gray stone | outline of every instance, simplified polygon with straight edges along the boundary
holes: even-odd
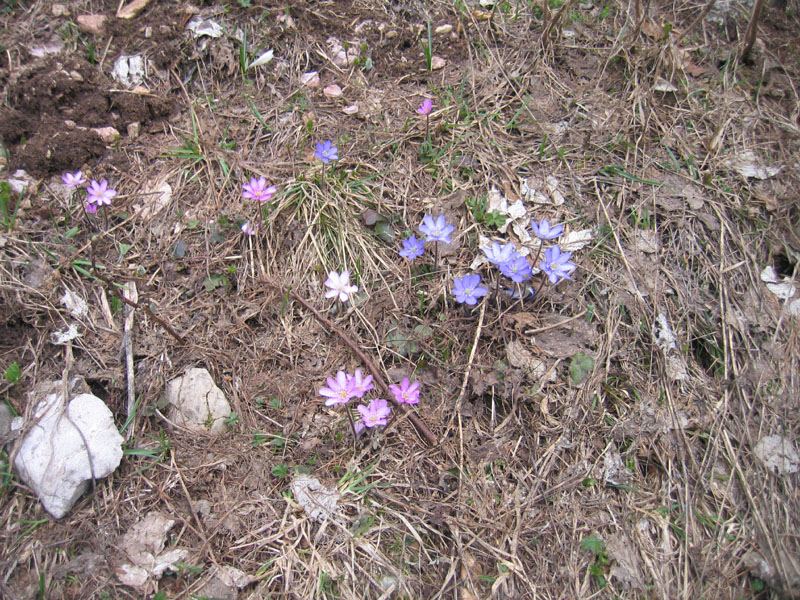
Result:
[[[170,406],[169,416],[176,424],[197,432],[202,432],[218,435],[224,434],[227,430],[225,420],[231,415],[231,408],[223,392],[216,386],[214,381],[206,369],[198,368],[192,368],[187,370],[185,374],[168,382],[165,392],[166,398]]]
[[[38,403],[29,429],[23,436],[13,464],[21,479],[34,491],[48,513],[58,520],[66,514],[88,488],[93,478],[97,480],[109,475],[118,467],[123,456],[122,447],[123,440],[114,423],[112,413],[101,399],[89,393],[81,393],[65,404],[62,391],[48,394]],[[20,416],[12,424],[12,429],[21,431],[24,427],[24,421]]]

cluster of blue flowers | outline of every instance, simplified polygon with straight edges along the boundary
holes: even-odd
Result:
[[[481,248],[490,263],[496,265],[502,274],[516,284],[523,284],[533,277],[533,269],[527,258],[517,252],[513,243],[501,244],[493,241],[490,247]],[[443,214],[434,219],[429,215],[425,215],[419,229],[425,236],[421,241],[413,235],[403,241],[403,247],[398,254],[410,260],[420,257],[424,252],[424,244],[430,242],[451,242],[450,234],[454,231],[454,226],[448,224]],[[563,279],[571,279],[570,274],[578,267],[571,262],[572,252],[563,252],[557,244],[544,251],[543,259],[538,265],[542,272],[554,285]],[[481,285],[481,274],[473,273],[454,280],[453,293],[457,302],[475,306],[480,298],[488,293],[487,289]],[[544,241],[556,240],[564,230],[563,225],[551,225],[546,218],[539,222],[532,220],[531,228],[534,235]],[[534,290],[530,287],[520,294],[524,297],[534,295]],[[519,297],[520,290],[513,290],[508,293],[513,297]]]

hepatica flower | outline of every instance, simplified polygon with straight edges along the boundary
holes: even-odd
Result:
[[[328,278],[323,284],[330,288],[325,295],[326,298],[332,298],[337,296],[341,302],[347,302],[351,294],[358,291],[358,287],[354,285],[350,285],[350,275],[349,271],[345,269],[341,274],[331,271]]]
[[[262,203],[270,201],[272,197],[277,191],[276,186],[267,186],[266,178],[260,177],[262,178],[251,178],[249,183],[243,185],[242,198],[256,200]]]
[[[418,114],[425,116],[429,115],[431,113],[433,106],[433,102],[429,98],[425,98],[420,105],[416,110]]]
[[[67,188],[71,188],[79,186],[86,183],[86,179],[82,175],[82,171],[79,170],[74,173],[66,172],[62,175],[62,180]]]
[[[349,374],[347,377],[348,383],[351,385],[354,397],[362,398],[368,391],[372,390],[374,386],[372,385],[373,376],[369,375],[363,377],[361,369],[356,369],[354,375],[350,376]]]
[[[419,229],[426,237],[424,242],[438,242],[451,243],[450,235],[455,229],[453,225],[448,224],[444,215],[439,215],[435,220],[429,215],[425,215]]]
[[[420,386],[419,382],[410,382],[409,378],[405,377],[401,382],[399,386],[393,384],[389,386],[395,398],[398,403],[419,404]]]
[[[518,256],[513,243],[509,242],[501,246],[498,242],[492,242],[491,247],[485,247],[481,249],[484,253],[489,261],[494,264],[499,266],[500,265],[514,259]]]
[[[246,221],[241,227],[241,231],[248,236],[252,236],[256,234],[258,229],[258,224],[253,225],[250,221]]]
[[[338,148],[330,139],[325,141],[316,143],[316,151],[314,156],[325,164],[333,160],[339,160],[338,152]]]
[[[424,240],[417,240],[415,236],[411,236],[403,241],[403,249],[398,253],[409,260],[415,260],[424,253]]]
[[[357,408],[362,418],[364,427],[371,428],[377,426],[385,426],[387,423],[387,419],[391,412],[391,409],[385,399],[376,398],[371,401],[368,406],[360,405]]]
[[[569,274],[577,268],[577,265],[569,262],[572,255],[571,251],[562,253],[559,246],[555,246],[545,251],[544,260],[539,264],[542,271],[548,275],[551,283],[556,284],[563,278],[571,279]]]
[[[479,274],[472,274],[454,280],[453,294],[458,302],[470,305],[476,305],[479,298],[487,294],[487,288],[480,286],[481,278]]]
[[[327,387],[321,387],[318,394],[326,398],[325,405],[329,406],[346,403],[356,395],[353,379],[344,372],[340,370],[337,374],[336,378],[327,378]]]
[[[521,283],[531,278],[532,274],[532,270],[526,258],[522,256],[518,256],[515,258],[500,264],[499,267],[502,273],[516,283]]]
[[[544,219],[538,224],[534,218],[531,223],[531,228],[535,236],[543,240],[550,240],[558,238],[564,230],[564,225],[551,225],[547,219]]]
[[[99,207],[111,204],[112,198],[118,193],[113,189],[108,187],[108,182],[104,179],[100,182],[92,180],[87,189],[88,196],[87,201],[87,212],[96,212]],[[94,211],[88,209],[90,205],[94,206]]]

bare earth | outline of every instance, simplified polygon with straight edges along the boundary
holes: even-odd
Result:
[[[339,0],[311,2],[152,0],[130,19],[116,16],[136,1],[0,1],[0,180],[27,180],[21,195],[4,186],[0,254],[0,395],[13,414],[31,416],[35,385],[80,376],[109,407],[126,438],[124,460],[63,518],[54,521],[10,467],[20,437],[8,434],[0,458],[0,598],[261,599],[619,598],[710,599],[800,597],[800,413],[800,202],[800,23],[796,6],[764,8],[754,49],[745,60],[739,54],[750,9],[721,2],[702,19],[703,3],[506,0],[492,7],[468,0]],[[388,383],[420,381],[421,402],[354,440],[344,406],[325,407],[318,391],[335,372],[360,370]],[[162,396],[167,382],[194,367],[207,368],[234,410],[221,437],[188,432],[170,421]],[[454,301],[453,279],[476,271],[493,291],[498,269],[476,260],[491,239],[530,249],[535,297],[522,300],[488,294],[473,308]],[[564,224],[578,270],[554,287],[538,273],[537,240],[524,240],[531,218]],[[165,553],[184,551],[136,588],[120,576],[136,532],[150,518],[174,523],[143,535],[155,562]],[[410,262],[397,253],[425,216],[444,214],[455,227],[453,242]],[[66,190],[60,175],[77,170],[118,190],[109,210],[89,219],[82,209],[85,192]],[[348,268],[359,290],[346,305],[324,298],[327,273]],[[141,82],[115,82],[110,72],[121,54],[147,59]],[[262,209],[241,191],[251,177],[263,177],[279,191]],[[317,141],[337,143],[340,159],[324,166],[313,156]],[[88,314],[76,318],[60,300],[68,289],[88,302]],[[74,324],[80,336],[54,345],[52,334]],[[219,25],[217,37],[193,35],[189,24]],[[428,120],[416,110],[425,97],[434,101]],[[247,220],[261,225],[252,238],[239,230]],[[325,497],[338,500],[335,510],[315,510]],[[266,64],[249,66],[270,49],[275,54]],[[522,213],[501,214],[522,199]],[[95,30],[86,15],[106,16]],[[782,442],[764,452],[768,435]],[[430,29],[432,69],[425,58]],[[316,70],[319,86],[303,83]]]

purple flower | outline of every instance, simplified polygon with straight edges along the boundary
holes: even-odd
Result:
[[[418,404],[419,400],[420,388],[419,382],[410,382],[409,378],[405,377],[401,382],[399,386],[393,384],[389,386],[397,402],[399,403]]]
[[[546,273],[553,284],[557,284],[562,278],[570,279],[572,278],[568,275],[578,267],[569,261],[572,255],[571,252],[562,253],[559,246],[555,246],[545,251],[544,256],[544,260],[540,263],[540,267],[544,273]]]
[[[371,374],[363,378],[361,369],[356,369],[353,376],[348,375],[348,383],[352,384],[353,392],[355,397],[361,398],[374,387],[372,383],[373,377]]]
[[[88,196],[87,201],[87,212],[88,210],[88,204],[95,205],[96,209],[104,205],[110,205],[112,198],[118,193],[113,189],[109,188],[107,180],[103,179],[99,184],[96,180],[92,180],[87,189]]]
[[[424,253],[424,242],[421,240],[417,240],[415,236],[411,236],[403,241],[403,249],[398,253],[409,260],[413,260],[420,256]]]
[[[316,145],[316,151],[314,156],[325,164],[333,160],[338,160],[338,148],[331,140],[327,140],[324,142],[318,142]]]
[[[534,297],[536,293],[532,286],[528,286],[521,290],[518,288],[512,289],[508,289],[504,288],[503,292],[510,297],[515,300],[522,298],[522,300],[526,300]]]
[[[323,284],[330,288],[325,295],[326,298],[332,298],[338,296],[340,301],[344,302],[348,301],[350,294],[354,293],[358,291],[358,287],[354,285],[350,285],[350,275],[349,271],[345,269],[341,274],[331,271],[328,278]]]
[[[258,229],[258,224],[253,225],[250,221],[246,221],[241,227],[241,231],[248,236],[252,236],[256,234]]]
[[[448,224],[444,215],[439,215],[435,220],[429,215],[425,215],[419,229],[422,233],[426,235],[425,242],[433,242],[440,241],[446,243],[451,243],[450,234],[454,231],[455,227]]]
[[[420,115],[426,116],[430,114],[432,110],[433,106],[433,102],[429,98],[425,98],[420,105],[416,110]]]
[[[371,428],[377,426],[385,426],[387,423],[387,417],[391,414],[391,409],[385,399],[376,398],[371,401],[368,406],[358,405],[357,409],[361,415],[364,427]]]
[[[534,218],[531,223],[531,228],[535,236],[543,240],[550,240],[555,239],[560,236],[564,229],[564,225],[555,225],[551,226],[547,219],[544,219],[538,224]]]
[[[480,286],[481,278],[479,274],[472,274],[454,280],[454,287],[452,291],[459,303],[465,303],[469,305],[476,305],[479,297],[486,295],[488,290],[484,287]]]
[[[327,387],[322,387],[318,394],[326,398],[325,405],[329,406],[346,403],[356,395],[352,378],[349,379],[347,374],[343,371],[339,370],[335,379],[333,378],[327,378]]]
[[[92,202],[91,199],[87,199],[85,207],[86,212],[90,214],[94,214],[98,212],[98,205]]]
[[[262,203],[270,201],[272,197],[277,191],[276,186],[267,186],[266,178],[262,177],[260,178],[251,178],[249,184],[243,184],[242,197],[246,199],[251,199],[256,200]]]
[[[490,262],[497,265],[501,265],[504,263],[514,259],[518,256],[513,243],[509,242],[501,246],[498,242],[492,242],[491,247],[482,248],[482,250]]]
[[[76,187],[85,183],[86,179],[82,175],[82,171],[79,170],[74,173],[66,172],[62,175],[62,180],[67,188],[71,188]]]
[[[516,283],[521,283],[531,278],[532,274],[532,270],[526,258],[522,256],[518,256],[515,258],[498,265],[502,273]]]

